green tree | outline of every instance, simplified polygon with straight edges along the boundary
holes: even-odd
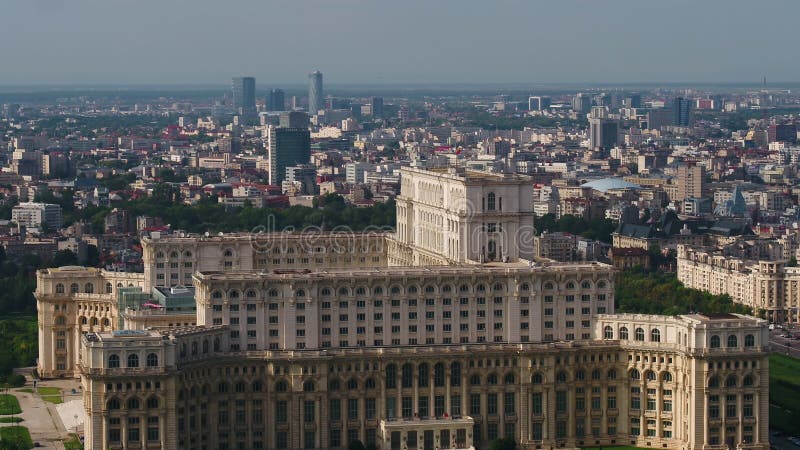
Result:
[[[489,450],[516,450],[517,446],[514,438],[510,436],[507,436],[503,438],[498,438],[490,442],[489,446]]]
[[[60,267],[74,265],[78,265],[78,259],[76,254],[72,251],[68,249],[64,249],[56,252],[51,262],[51,267]]]
[[[350,441],[348,445],[348,450],[366,450],[366,449],[363,443],[359,440],[353,440],[355,441]]]

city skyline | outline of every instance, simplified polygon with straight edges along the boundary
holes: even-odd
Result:
[[[0,46],[10,63],[0,78],[0,85],[102,84],[125,85],[157,83],[216,84],[236,73],[249,73],[268,84],[301,83],[305,74],[317,67],[338,83],[496,83],[677,82],[757,82],[763,79],[792,82],[799,64],[782,56],[792,50],[783,34],[800,5],[782,0],[768,1],[769,6],[783,13],[771,17],[771,26],[754,33],[738,33],[736,24],[748,22],[753,9],[744,1],[691,3],[683,0],[647,6],[628,0],[612,3],[576,1],[537,5],[510,0],[499,5],[477,3],[466,6],[447,0],[432,5],[418,1],[375,5],[355,0],[332,4],[310,0],[301,4],[244,2],[241,8],[209,11],[200,0],[189,10],[182,1],[162,4],[150,0],[133,5],[86,2],[68,7],[62,2],[35,2],[7,5],[4,10],[8,25],[0,32]],[[248,59],[246,50],[230,51],[231,45],[256,39],[279,43],[292,30],[310,28],[310,32],[292,37],[290,45],[269,46],[270,59]],[[415,23],[412,30],[386,31],[387,23]],[[111,17],[122,17],[139,26],[120,28]],[[257,22],[268,13],[273,19],[267,28]],[[38,30],[36,39],[19,39],[32,29]],[[369,64],[354,64],[351,55],[361,55]],[[330,23],[343,24],[334,31],[324,26]],[[149,30],[165,29],[166,33],[142,33]],[[217,64],[207,65],[212,53]],[[488,55],[495,63],[481,63]],[[218,24],[237,23],[230,29]],[[205,32],[212,25],[219,33]],[[338,30],[358,30],[358,34]],[[280,59],[280,66],[269,63]]]

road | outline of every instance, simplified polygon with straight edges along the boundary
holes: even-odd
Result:
[[[774,353],[779,353],[792,356],[800,359],[800,340],[782,337],[780,336],[786,332],[782,330],[774,330],[770,332],[770,337],[771,351]]]

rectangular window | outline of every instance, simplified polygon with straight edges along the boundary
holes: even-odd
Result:
[[[543,402],[542,393],[533,393],[532,408],[532,413],[537,416],[543,415],[542,414]]]
[[[470,394],[470,405],[469,414],[474,415],[481,415],[481,409],[480,394]]]
[[[315,420],[315,401],[310,400],[308,401],[304,401],[303,414],[304,418],[304,422],[309,423],[313,423]]]
[[[515,414],[515,394],[512,392],[508,392],[504,394],[504,414],[511,415]]]
[[[277,401],[276,404],[276,422],[281,423],[286,423],[288,416],[288,405],[287,401]]]
[[[355,421],[353,420],[358,420],[359,399],[355,398],[356,399],[348,399],[348,420]]]
[[[376,398],[365,398],[365,413],[367,419],[374,419],[376,416]]]
[[[562,413],[567,411],[567,391],[556,391],[556,412]]]
[[[341,421],[341,399],[331,399],[329,402],[329,416],[330,420],[335,421]]]

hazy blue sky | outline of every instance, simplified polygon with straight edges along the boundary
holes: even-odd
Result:
[[[304,83],[308,72],[317,68],[324,72],[326,83],[461,83],[666,82],[758,82],[764,74],[772,81],[798,81],[797,34],[800,0],[787,0],[383,0],[2,0],[0,7],[0,84],[124,84],[225,83],[236,74],[256,76],[259,86],[284,83]]]

